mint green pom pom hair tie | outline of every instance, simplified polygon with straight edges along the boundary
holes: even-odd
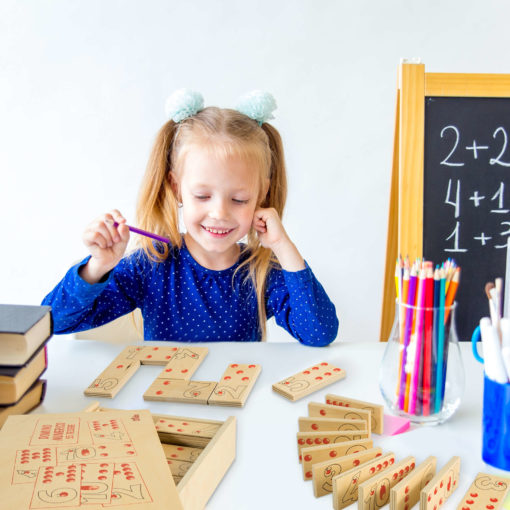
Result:
[[[254,90],[246,94],[240,98],[236,106],[236,110],[246,115],[259,123],[260,127],[265,122],[271,119],[275,119],[272,113],[277,107],[276,101],[270,93],[258,90]]]
[[[169,96],[165,104],[165,110],[167,117],[178,123],[196,114],[204,109],[204,102],[203,97],[200,93],[184,88],[176,91]]]

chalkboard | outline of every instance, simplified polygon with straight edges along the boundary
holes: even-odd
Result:
[[[461,340],[468,340],[481,317],[489,314],[488,303],[484,289],[486,283],[505,274],[507,238],[510,233],[510,148],[507,143],[510,132],[510,98],[425,97],[424,195],[423,208],[423,257],[438,263],[452,256],[462,269],[461,282],[457,295],[456,326]]]
[[[381,341],[387,340],[391,332],[395,314],[395,262],[398,256],[423,257],[438,264],[452,257],[462,269],[461,280],[456,298],[457,303],[456,324],[460,340],[468,340],[481,317],[489,315],[488,304],[484,291],[485,283],[506,275],[507,242],[510,232],[510,74],[425,73],[425,65],[414,60],[401,62],[399,68],[387,243],[380,336]]]

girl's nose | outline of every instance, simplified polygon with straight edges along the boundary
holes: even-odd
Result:
[[[209,217],[216,220],[225,219],[228,215],[228,209],[227,205],[224,200],[216,200],[211,204],[211,208],[209,211]]]

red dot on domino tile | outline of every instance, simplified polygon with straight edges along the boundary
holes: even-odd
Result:
[[[100,469],[99,472],[102,473],[106,473],[109,471],[106,469]]]
[[[406,504],[404,508],[404,510],[408,510],[409,506],[408,508],[408,504]]]
[[[330,442],[331,441],[327,438],[324,438],[324,444],[329,444]]]
[[[107,478],[106,476],[102,475],[97,478],[100,480],[106,480]]]
[[[333,451],[332,450],[329,454],[330,457],[335,457],[337,456],[337,452]]]
[[[404,501],[407,502],[409,499],[409,494],[406,494]]]
[[[242,381],[248,381],[249,379],[249,377],[244,377],[243,376]]]
[[[136,348],[137,352],[138,351],[142,349],[139,347]]]
[[[310,445],[314,444],[313,443],[313,439],[310,438],[306,440],[306,443]]]
[[[158,347],[154,347],[153,350],[157,350],[160,348]]]
[[[237,368],[238,366],[238,364],[233,364],[232,363],[231,368]]]
[[[177,454],[172,454],[171,457],[176,458],[177,458]]]
[[[441,498],[439,502],[439,505],[442,505],[443,503],[443,499]]]
[[[472,500],[466,500],[466,503],[470,505],[471,505],[475,502]]]
[[[440,488],[444,487],[443,486],[443,481],[441,481],[440,484]]]
[[[414,469],[415,465],[415,463],[411,463],[410,469]]]
[[[152,358],[152,355],[147,355],[146,358]]]
[[[174,351],[177,351],[179,349],[175,347],[171,349]]]
[[[229,380],[232,378],[229,376],[225,376],[224,378],[225,380]]]
[[[321,380],[324,379],[320,376],[318,376],[314,379],[317,380]]]
[[[108,453],[100,453],[100,457],[101,456],[105,457],[108,456]]]
[[[190,424],[186,422],[182,422],[182,425],[185,426],[189,425]]]
[[[236,374],[241,374],[245,372],[242,370],[238,370],[240,371],[236,371]]]
[[[127,480],[133,480],[136,478],[133,476],[127,476],[127,478],[126,476]]]
[[[375,468],[373,467],[372,466],[369,470],[372,475],[375,471]]]
[[[389,464],[392,465],[394,462],[394,458],[392,458],[389,460]],[[381,454],[378,454],[379,457]]]
[[[253,364],[252,364],[247,367],[249,368],[254,368],[257,366]]]
[[[198,396],[199,394],[200,393],[196,392],[192,394],[195,396]]]
[[[315,441],[316,444],[321,444],[322,442],[323,441],[319,438],[316,438]]]
[[[327,376],[331,376],[332,375],[331,372],[327,372],[323,375]]]
[[[474,498],[478,497],[478,493],[470,493],[470,496]]]
[[[164,370],[167,372],[171,372],[172,370],[172,368],[169,368]]]
[[[382,466],[381,464],[377,464],[376,468],[377,466],[377,470],[380,470]]]
[[[400,470],[399,473],[400,476],[402,476],[404,472],[404,470]]]
[[[100,385],[96,383],[94,386],[94,387],[98,387]]]
[[[306,474],[306,478],[312,478],[312,472],[308,471]]]
[[[170,381],[166,381],[162,384],[167,385],[171,384],[170,383]]]
[[[393,479],[397,479],[398,475],[398,473],[394,473],[392,477]]]
[[[319,367],[315,366],[311,368],[313,369],[311,370],[319,370]]]
[[[409,470],[409,466],[406,466],[405,469],[406,474]]]
[[[315,424],[315,423],[311,425],[311,428],[314,430],[318,430],[318,428],[319,428],[317,424]]]
[[[353,461],[353,465],[356,466],[358,466],[360,464],[360,460],[358,459],[357,459]]]
[[[334,368],[333,371],[337,372],[341,370],[340,368]]]
[[[486,505],[486,508],[489,510],[494,510],[495,507],[492,505]]]
[[[172,356],[169,355],[165,356],[165,359],[170,359],[171,357]]]
[[[181,370],[181,373],[187,373],[188,371],[188,369],[185,369]]]
[[[223,391],[218,391],[218,395],[223,395]]]
[[[383,467],[386,468],[388,465],[388,461],[384,461],[383,463]]]
[[[177,429],[178,432],[183,432],[183,429]]]
[[[162,394],[163,392],[160,390],[159,390],[155,393],[158,395]]]
[[[116,368],[121,369],[119,368],[123,368],[123,365],[118,365]]]
[[[327,366],[329,364],[327,362],[323,362],[319,365],[323,366]]]
[[[59,496],[64,498],[65,497],[69,496],[68,495],[68,493],[64,491],[60,493],[59,492]]]
[[[307,375],[310,374],[310,371],[307,370],[302,373]]]
[[[134,451],[127,451],[127,454],[132,455],[136,454],[135,453]]]
[[[406,495],[409,491],[409,486],[406,486],[405,489],[405,493]]]
[[[320,414],[323,416],[327,415],[326,414],[326,411],[324,410],[320,410]]]
[[[490,498],[490,501],[493,502],[497,502],[498,500],[498,498]]]
[[[310,461],[312,460],[312,456],[310,455],[305,455],[304,460],[306,461]]]
[[[62,476],[65,474],[62,472],[58,472],[57,471],[56,476]]]
[[[438,494],[437,493],[437,486],[434,490],[434,495]]]
[[[427,500],[428,500],[429,503],[431,500],[431,495],[429,495]]]
[[[331,400],[330,399],[326,399],[326,403],[329,404],[331,404]]]

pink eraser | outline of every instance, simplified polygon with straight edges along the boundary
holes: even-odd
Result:
[[[392,436],[402,433],[409,429],[410,425],[410,420],[406,418],[384,414],[384,425],[383,434]]]

